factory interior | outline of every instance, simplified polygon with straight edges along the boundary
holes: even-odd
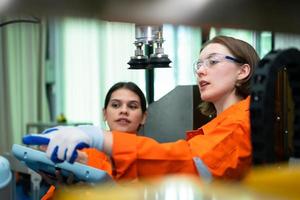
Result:
[[[300,199],[300,130],[300,1],[215,0],[42,0],[2,0],[0,4],[0,137],[0,199],[11,200],[66,199],[182,200],[231,199]],[[246,42],[255,49],[260,59],[252,75],[250,92],[251,168],[245,176],[238,180],[224,180],[214,175],[208,179],[203,176],[192,176],[182,173],[174,173],[144,178],[128,182],[122,182],[100,170],[81,164],[64,162],[58,164],[51,161],[43,151],[30,152],[29,148],[36,150],[37,146],[27,146],[22,138],[29,134],[39,134],[46,129],[59,126],[70,126],[93,125],[108,130],[109,126],[104,115],[103,107],[107,92],[117,82],[133,82],[139,86],[147,99],[147,117],[138,135],[142,137],[151,138],[159,143],[171,143],[186,140],[186,131],[198,129],[213,120],[212,115],[204,116],[197,107],[202,103],[197,74],[192,66],[199,62],[199,52],[206,48],[206,43],[216,36],[230,36]],[[57,179],[54,174],[59,169],[66,180],[73,174],[76,181],[56,185]],[[54,184],[56,188],[54,193],[49,199],[44,196]],[[86,173],[86,178],[75,177],[79,172]],[[102,177],[94,181],[93,172]],[[35,156],[33,160],[27,160],[31,153]],[[55,183],[49,184],[49,175]],[[16,151],[24,153],[18,157]],[[143,173],[137,170],[138,175]]]

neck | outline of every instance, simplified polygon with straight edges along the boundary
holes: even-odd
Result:
[[[234,94],[230,94],[223,97],[214,102],[213,103],[216,109],[217,113],[217,115],[218,115],[231,106],[238,102],[242,100],[242,98],[238,96],[233,93]]]

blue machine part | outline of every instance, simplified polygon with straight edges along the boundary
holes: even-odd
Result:
[[[68,162],[56,163],[52,162],[48,157],[47,159],[45,152],[44,152],[27,147],[18,144],[14,144],[12,148],[12,152],[15,157],[19,160],[25,163],[28,167],[37,172],[41,171],[49,174],[55,176],[55,171],[60,169],[62,176],[68,177],[71,173],[75,176],[75,180],[80,181],[95,183],[101,183],[105,182],[112,181],[112,177],[105,172],[105,171],[98,169],[76,162],[72,164]]]

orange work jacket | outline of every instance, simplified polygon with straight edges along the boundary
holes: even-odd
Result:
[[[104,170],[110,175],[112,175],[112,167],[111,163],[109,159],[105,154],[98,150],[93,148],[86,148],[82,150],[82,151],[86,153],[88,158],[86,165],[103,170]],[[50,200],[54,195],[55,190],[55,186],[51,185],[46,194],[40,199],[42,200]]]
[[[114,163],[114,169],[115,179],[125,179],[129,180],[141,177],[160,176],[168,174],[194,174],[202,177],[208,173],[214,178],[225,179],[242,179],[251,166],[252,154],[252,150],[250,136],[250,114],[249,109],[250,101],[250,97],[231,106],[221,113],[215,118],[197,130],[186,132],[187,136],[186,140],[179,140],[175,142],[165,143],[159,143],[150,138],[114,131],[113,132],[113,147],[112,156]]]

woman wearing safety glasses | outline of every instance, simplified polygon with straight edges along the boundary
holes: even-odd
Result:
[[[114,175],[116,179],[132,179],[165,175],[170,174],[193,174],[199,176],[204,180],[212,181],[212,178],[238,180],[244,177],[251,166],[252,151],[250,137],[250,118],[249,113],[250,95],[250,80],[259,58],[253,47],[243,41],[234,38],[223,36],[218,36],[204,44],[195,67],[202,102],[200,106],[203,113],[214,116],[210,122],[196,130],[186,132],[187,139],[169,143],[159,143],[152,139],[128,133],[122,133],[118,131],[104,131],[95,127],[63,127],[44,135],[34,135],[26,137],[41,137],[49,139],[47,154],[50,158],[70,161],[79,146],[91,146],[111,156],[114,164]],[[38,144],[28,142],[26,144]]]

